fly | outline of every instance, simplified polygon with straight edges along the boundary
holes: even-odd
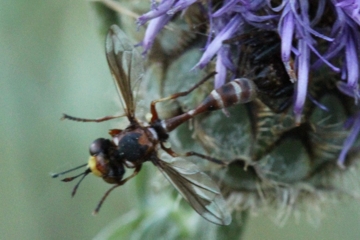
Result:
[[[148,124],[144,125],[135,117],[135,106],[132,88],[132,84],[140,80],[144,69],[141,55],[136,50],[131,42],[118,26],[112,25],[106,37],[106,57],[113,77],[123,102],[125,114],[130,124],[126,129],[110,129],[111,139],[98,138],[90,146],[90,157],[88,163],[73,169],[53,175],[54,178],[82,167],[87,167],[84,172],[76,176],[63,179],[66,183],[81,176],[80,180],[75,186],[72,193],[73,197],[80,183],[90,172],[113,185],[104,195],[93,212],[98,212],[102,204],[111,191],[124,184],[139,173],[144,162],[150,161],[160,170],[196,212],[209,221],[221,225],[227,225],[231,223],[231,216],[226,207],[225,201],[216,183],[207,175],[199,170],[196,165],[179,157],[184,156],[196,156],[220,164],[226,164],[219,160],[193,151],[180,155],[176,154],[172,149],[164,145],[169,136],[168,133],[177,127],[200,113],[225,108],[240,103],[246,103],[256,98],[256,86],[252,81],[246,78],[236,79],[213,91],[194,109],[177,116],[164,120],[160,119],[156,110],[156,103],[185,96],[209,79],[215,75],[215,73],[210,74],[187,91],[174,94],[168,97],[150,102],[150,109],[152,116]],[[64,114],[64,119],[83,122],[103,122],[120,116],[110,116],[98,119],[86,119],[74,117]],[[162,161],[158,156],[159,147],[173,157],[177,157],[171,162]],[[124,178],[126,168],[135,170],[130,176]]]

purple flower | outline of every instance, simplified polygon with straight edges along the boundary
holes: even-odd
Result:
[[[247,29],[251,28],[277,31],[281,39],[281,59],[287,71],[291,81],[295,84],[295,92],[293,106],[294,118],[297,125],[303,122],[304,107],[309,99],[313,103],[317,101],[311,98],[308,90],[311,86],[311,78],[320,74],[319,71],[325,69],[330,71],[343,80],[338,85],[338,89],[344,94],[354,98],[354,103],[358,105],[359,93],[359,71],[360,37],[359,29],[360,21],[360,0],[319,0],[315,1],[303,0],[282,0],[278,1],[268,0],[228,0],[218,1],[216,8],[210,5],[210,1],[184,0],[163,0],[160,4],[139,18],[138,23],[141,25],[150,20],[142,45],[145,53],[149,50],[157,34],[170,20],[175,13],[186,10],[191,4],[198,4],[208,11],[209,33],[208,40],[201,58],[194,67],[204,68],[211,60],[215,60],[217,74],[215,78],[215,88],[219,87],[231,79],[231,73],[235,72],[236,68],[233,63],[232,54],[229,53],[229,46],[222,41],[244,34]],[[353,119],[349,137],[345,140],[343,149],[339,158],[339,165],[343,164],[345,156],[359,135],[360,114],[353,114]],[[327,108],[320,104],[314,104],[323,109]]]

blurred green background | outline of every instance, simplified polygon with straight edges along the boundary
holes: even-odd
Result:
[[[59,120],[62,113],[84,117],[100,117],[119,112],[119,108],[115,103],[116,94],[107,65],[104,52],[104,36],[99,36],[96,26],[98,21],[88,1],[59,1],[55,0],[11,1],[2,0],[0,4],[0,110],[1,192],[0,225],[1,239],[91,239],[102,229],[136,206],[134,189],[135,185],[132,181],[111,194],[98,215],[94,218],[91,214],[103,193],[111,186],[92,176],[85,179],[75,198],[71,199],[70,194],[74,184],[70,183],[66,184],[50,178],[49,173],[61,171],[85,163],[88,157],[88,147],[91,141],[99,137],[106,137],[108,129],[114,127],[114,122],[107,122],[99,124],[86,124]],[[345,199],[342,203],[325,206],[321,223],[317,225],[310,224],[303,215],[298,222],[292,216],[283,228],[277,226],[266,216],[251,217],[243,239],[358,239],[360,235],[360,204],[354,200]]]

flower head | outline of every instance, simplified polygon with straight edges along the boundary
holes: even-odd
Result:
[[[212,172],[212,177],[219,180],[222,190],[229,193],[227,199],[235,209],[260,206],[262,201],[258,199],[258,188],[273,202],[286,202],[293,209],[297,200],[327,189],[332,192],[336,187],[327,173],[338,173],[357,161],[359,150],[360,118],[359,98],[360,4],[360,0],[228,0],[210,1],[188,0],[163,0],[153,2],[151,9],[137,20],[138,26],[146,26],[146,33],[141,43],[144,55],[150,50],[156,38],[166,36],[158,34],[170,22],[182,28],[184,23],[192,31],[194,25],[200,25],[206,30],[200,31],[194,30],[194,46],[179,47],[179,54],[169,61],[169,54],[160,61],[167,61],[163,66],[169,67],[170,71],[164,70],[168,82],[175,81],[174,86],[180,81],[191,81],[193,77],[172,80],[178,78],[168,73],[175,70],[184,72],[183,65],[177,62],[179,56],[185,56],[187,70],[198,68],[204,71],[216,71],[214,87],[216,90],[236,78],[246,78],[253,81],[257,95],[255,99],[246,106],[247,113],[241,112],[241,116],[249,115],[250,121],[244,125],[241,118],[223,120],[206,116],[201,120],[194,119],[194,126],[202,126],[201,130],[194,129],[195,142],[218,157],[227,159],[229,163],[224,171]],[[201,14],[201,20],[192,25],[192,12],[196,6]],[[222,125],[236,126],[221,136]],[[196,45],[196,57],[185,54],[186,50],[193,51]],[[212,139],[219,140],[218,152],[212,150],[216,147]],[[290,202],[282,199],[284,195],[289,196]],[[229,110],[230,116],[238,114]],[[173,67],[173,61],[180,65]]]
[[[207,110],[231,104],[247,95],[255,96],[244,106],[235,106],[226,110],[226,120],[220,111],[213,111],[198,118],[192,118],[192,129],[174,129],[175,138],[168,138],[174,148],[202,153],[227,163],[222,166],[214,166],[213,162],[206,165],[207,172],[218,185],[232,211],[249,210],[253,212],[270,203],[285,219],[293,209],[301,210],[310,208],[322,200],[345,193],[354,196],[354,188],[348,189],[336,176],[347,177],[344,173],[360,162],[360,103],[359,73],[360,39],[360,0],[156,0],[151,0],[151,8],[137,20],[137,24],[146,28],[145,36],[140,44],[143,48],[143,55],[152,50],[159,55],[149,57],[146,82],[152,84],[146,91],[156,91],[151,82],[152,74],[161,79],[160,88],[164,96],[183,96],[184,90],[191,89],[191,93],[180,100],[176,110],[170,112],[163,120],[180,119],[182,115],[193,116],[194,110],[187,111],[189,106],[198,106],[202,99],[215,99],[218,106],[212,105]],[[198,71],[189,71],[199,67],[209,77],[215,72],[213,91],[208,98],[210,84],[199,85],[194,83],[203,78]],[[163,161],[176,155],[162,146],[164,153],[156,152]],[[154,94],[142,94],[146,104],[154,99]],[[169,22],[172,27],[164,34],[159,34]],[[156,38],[159,38],[155,48],[151,49]],[[166,224],[159,224],[159,228],[167,228]],[[187,223],[189,218],[181,212]],[[162,221],[169,219],[167,214]],[[212,198],[212,192],[206,197]],[[184,167],[182,172],[189,172]]]
[[[236,70],[234,55],[228,44],[224,44],[224,41],[247,33],[250,28],[277,31],[281,40],[281,59],[289,76],[295,87],[295,91],[293,104],[294,120],[298,126],[304,121],[304,109],[308,101],[316,102],[309,91],[312,87],[310,78],[320,75],[316,72],[327,68],[335,74],[341,73],[341,79],[346,82],[346,91],[343,83],[339,89],[345,94],[352,96],[357,104],[359,95],[359,60],[360,38],[359,28],[360,20],[360,0],[333,0],[329,1],[323,0],[314,1],[290,0],[269,0],[265,1],[259,0],[226,0],[218,2],[216,8],[206,1],[186,0],[163,0],[158,5],[138,19],[138,24],[143,25],[146,21],[150,21],[142,44],[145,53],[149,50],[157,34],[171,19],[176,12],[186,11],[188,7],[194,4],[198,4],[204,9],[208,9],[209,33],[208,40],[201,58],[194,67],[204,68],[215,58],[215,68],[218,73],[215,78],[215,88],[219,87],[229,80],[229,76],[235,76]],[[350,146],[354,141],[348,140],[345,145]],[[357,131],[353,130],[352,134],[357,136]],[[242,55],[240,46],[238,55]],[[344,150],[342,156],[348,151]]]

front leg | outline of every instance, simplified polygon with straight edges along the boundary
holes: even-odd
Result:
[[[99,211],[103,203],[110,193],[111,191],[120,186],[124,184],[129,180],[137,175],[141,169],[141,166],[143,165],[137,165],[133,173],[129,176],[113,186],[104,194],[102,198],[93,212],[93,215],[96,215]]]

